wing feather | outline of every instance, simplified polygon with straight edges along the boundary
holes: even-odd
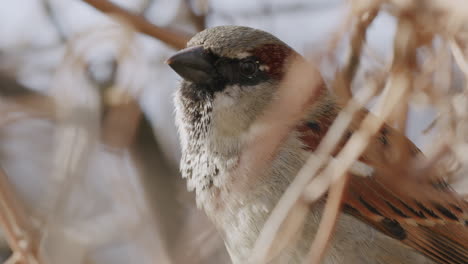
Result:
[[[374,168],[374,174],[368,178],[353,174],[351,178],[343,199],[344,212],[352,215],[391,237],[415,249],[439,263],[456,264],[468,264],[468,203],[457,194],[440,177],[432,175],[427,177],[414,177],[409,174],[409,168],[422,154],[407,138],[389,126],[385,125],[361,157],[361,161]],[[305,122],[297,128],[303,134],[301,138],[307,150],[314,151],[331,123],[330,117],[322,120],[316,118],[314,122]],[[352,125],[342,140],[340,147],[348,140],[353,131]],[[361,116],[368,112],[364,110]]]

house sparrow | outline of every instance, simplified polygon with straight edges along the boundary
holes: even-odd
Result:
[[[302,120],[287,136],[266,170],[258,171],[258,179],[247,186],[241,186],[237,169],[240,155],[246,147],[245,139],[252,133],[252,125],[274,98],[292,58],[301,58],[299,54],[280,40],[268,33],[247,27],[233,26],[221,26],[204,30],[193,37],[188,43],[188,47],[169,58],[167,62],[184,80],[175,95],[176,121],[179,130],[182,149],[181,172],[188,182],[188,188],[195,191],[197,204],[204,209],[221,233],[233,263],[247,263],[259,233],[272,210],[288,186],[309,156],[313,152],[342,107],[334,94],[323,87]],[[368,177],[352,176],[343,201],[344,214],[340,216],[331,246],[323,263],[460,263],[468,263],[468,236],[466,214],[467,204],[440,181],[407,180],[408,184],[398,185],[388,172],[388,168],[397,168],[395,159],[390,158],[389,152],[413,161],[420,156],[419,151],[407,138],[385,124],[361,157],[361,161],[372,168],[372,175]],[[269,263],[299,263],[304,259],[318,226],[323,204],[312,207],[297,241],[281,249]],[[347,140],[358,125],[351,125],[343,141]],[[394,148],[395,141],[405,144],[406,148]],[[362,109],[361,118],[367,112]],[[413,190],[425,190],[417,194]]]

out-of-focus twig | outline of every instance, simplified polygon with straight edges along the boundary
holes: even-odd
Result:
[[[303,169],[306,168],[310,169],[305,173],[301,170],[295,180],[288,189],[285,194],[279,202],[264,227],[257,241],[253,252],[252,261],[262,263],[266,262],[266,257],[271,247],[277,232],[290,210],[300,197],[301,190],[315,173],[328,159],[329,154],[325,154],[320,158],[316,157],[310,158],[315,160],[314,165],[310,164],[306,164]],[[365,33],[368,25],[370,24],[377,14],[379,10],[375,9],[369,12],[364,12],[360,18],[360,23],[352,38],[352,48],[346,65],[342,71],[338,73],[334,86],[340,86],[338,90],[346,94],[342,98],[351,98],[351,83],[358,66],[360,54],[365,37]],[[327,145],[330,147],[323,153],[330,153],[340,137],[335,134],[335,142]],[[339,199],[333,211],[330,207],[326,212],[331,212],[329,215],[337,214],[339,207],[340,201]],[[340,197],[346,181],[344,179],[341,183],[341,191],[335,189],[336,197]],[[359,107],[353,103],[355,112]],[[341,128],[343,133],[347,126],[347,124]]]
[[[332,232],[334,231],[340,211],[344,190],[347,185],[350,176],[347,172],[346,174],[331,185],[329,193],[327,198],[327,202],[323,212],[322,218],[316,235],[312,244],[309,254],[310,263],[319,263],[323,257],[325,253],[332,236]]]
[[[198,31],[201,31],[205,29],[206,27],[206,15],[204,14],[197,14],[195,11],[191,0],[185,0],[186,5],[188,6],[189,16],[191,20],[195,26]]]
[[[157,39],[176,49],[181,49],[185,47],[188,40],[189,40],[189,36],[185,35],[181,33],[177,33],[171,30],[159,27],[152,24],[145,19],[141,16],[130,12],[114,4],[109,1],[103,0],[82,0],[97,9],[107,14],[115,15],[123,19],[131,25],[138,31],[144,34],[148,35]]]
[[[1,100],[0,108],[5,118],[8,113],[23,112],[28,115],[26,116],[50,119],[54,119],[55,110],[53,100],[48,96],[32,90],[22,85],[11,77],[0,72],[0,102]]]
[[[141,115],[140,107],[137,101],[133,97],[127,96],[126,98],[114,104],[107,105],[107,113],[104,118],[102,130],[102,139],[104,143],[113,148],[120,149],[127,149],[133,141],[140,119]]]
[[[43,7],[50,21],[54,28],[55,28],[60,40],[62,43],[66,41],[66,35],[61,24],[51,3],[50,0],[42,0]]]
[[[319,226],[318,231],[310,249],[309,258],[311,263],[320,263],[325,253],[337,221],[344,191],[347,185],[349,174],[346,173],[336,181],[331,183],[328,197]],[[364,11],[358,18],[359,20],[351,37],[351,48],[345,68],[337,74],[333,88],[337,93],[340,99],[345,100],[349,100],[352,96],[351,89],[353,81],[360,63],[361,51],[366,38],[367,29],[378,14],[379,9],[376,7],[373,9]],[[317,175],[317,180],[321,177]],[[333,176],[328,175],[331,179]]]
[[[0,224],[6,235],[9,244],[13,252],[12,256],[6,263],[17,263],[38,264],[42,263],[38,255],[38,243],[37,234],[34,230],[30,222],[30,218],[25,214],[24,207],[16,196],[13,187],[9,182],[8,178],[4,171],[0,168]]]
[[[362,89],[356,97],[359,99],[359,103],[354,100],[349,100],[346,106],[335,119],[328,132],[322,140],[314,153],[306,162],[277,204],[264,226],[255,244],[251,261],[253,263],[265,263],[268,254],[272,246],[280,227],[287,217],[291,210],[301,197],[304,188],[317,173],[329,160],[332,151],[336,148],[352,120],[354,115],[373,95],[374,89]]]
[[[267,166],[269,161],[275,154],[284,140],[305,113],[310,105],[310,103],[315,101],[324,87],[324,83],[316,68],[300,59],[294,61],[278,91],[277,100],[271,102],[264,115],[258,118],[252,126],[252,137],[247,139],[249,141],[245,146],[249,146],[243,153],[240,158],[239,165],[242,174],[246,175],[246,184],[256,179],[252,172],[261,171]],[[273,226],[267,222],[256,243],[249,263],[264,263],[279,226],[283,221],[275,221],[279,218],[273,216],[279,213],[282,220],[288,215],[289,210],[279,212],[275,209],[269,219],[275,219]],[[288,201],[294,200],[293,204],[288,202],[286,206],[276,206],[278,207],[290,209],[301,195],[295,196],[299,193],[301,189],[297,190],[297,185],[296,188],[289,188],[282,197],[288,197],[292,195],[293,199],[284,199]],[[308,182],[306,181],[299,185],[303,186]],[[275,130],[275,134],[270,132]],[[270,232],[273,228],[275,232]],[[265,145],[264,142],[270,142]]]
[[[468,64],[466,61],[466,59],[460,47],[454,39],[452,39],[449,41],[449,45],[454,57],[455,61],[465,76],[465,77],[468,81]]]
[[[365,42],[367,29],[379,12],[377,8],[373,10],[366,10],[361,14],[357,16],[358,21],[353,33],[352,32],[351,39],[350,50],[348,55],[346,64],[342,71],[341,71],[336,75],[333,86],[335,91],[337,94],[339,99],[345,101],[349,100],[352,96],[352,92],[351,89],[353,80],[360,63],[361,52],[363,47],[363,43]]]
[[[265,169],[269,161],[275,155],[281,144],[306,112],[311,103],[315,101],[324,87],[324,83],[317,69],[312,65],[301,59],[295,59],[278,90],[276,100],[270,103],[264,113],[255,121],[251,127],[250,137],[245,139],[247,148],[243,151],[239,161],[239,169],[245,177],[244,184],[249,184],[257,179],[253,173]],[[270,132],[275,130],[275,134]],[[270,144],[264,144],[265,141]]]
[[[405,93],[409,88],[411,81],[410,70],[406,71],[402,71],[405,67],[409,67],[413,66],[410,62],[415,59],[415,44],[413,36],[413,27],[408,20],[401,18],[399,24],[395,41],[395,54],[400,54],[395,59],[393,63],[391,76],[387,83],[387,93],[379,99],[378,112],[380,112],[380,119],[370,114],[362,121],[361,128],[355,132],[337,156],[336,159],[329,163],[322,173],[324,181],[329,181],[334,182],[338,179],[343,178],[345,174],[358,159],[370,142],[372,137],[387,119],[398,104]],[[321,260],[328,240],[323,239],[330,237],[334,225],[329,225],[328,233],[321,236],[323,219],[330,220],[324,217],[321,222],[317,236],[311,249],[307,263],[319,264]],[[307,187],[305,191],[315,197],[319,196],[325,192],[327,184],[315,184],[321,178],[318,175]],[[331,192],[335,199],[342,197],[334,192],[343,192],[345,185],[346,179],[334,184],[335,186]],[[334,200],[330,207],[336,205],[334,209],[330,208],[331,216],[336,215],[340,202]]]
[[[6,263],[11,264],[21,263],[34,264],[43,262],[38,254],[38,247],[39,235],[32,225],[30,217],[26,214],[24,206],[21,201],[16,195],[14,188],[10,183],[8,177],[4,171],[0,167],[0,226],[4,230],[9,245],[13,252],[12,256],[8,259]],[[25,118],[37,117],[50,119],[54,119],[54,107],[53,102],[50,97],[38,93],[25,87],[12,78],[4,74],[0,74],[0,91],[1,107],[3,115],[0,126]],[[23,113],[23,115],[19,115],[9,116],[10,113],[14,114]]]

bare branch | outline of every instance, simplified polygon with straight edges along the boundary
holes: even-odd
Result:
[[[104,0],[82,0],[97,9],[107,14],[115,15],[124,19],[128,23],[133,26],[136,30],[142,33],[150,36],[159,40],[176,49],[181,49],[185,47],[188,40],[189,40],[189,36],[179,33],[174,32],[174,31],[156,26],[152,24],[145,19],[141,16],[132,13],[108,1]]]

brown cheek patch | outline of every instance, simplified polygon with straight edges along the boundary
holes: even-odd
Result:
[[[279,80],[282,78],[285,73],[284,65],[288,57],[293,53],[292,49],[285,45],[275,44],[265,44],[260,47],[253,50],[253,54],[262,62],[260,63],[269,67],[266,71],[271,78]]]

